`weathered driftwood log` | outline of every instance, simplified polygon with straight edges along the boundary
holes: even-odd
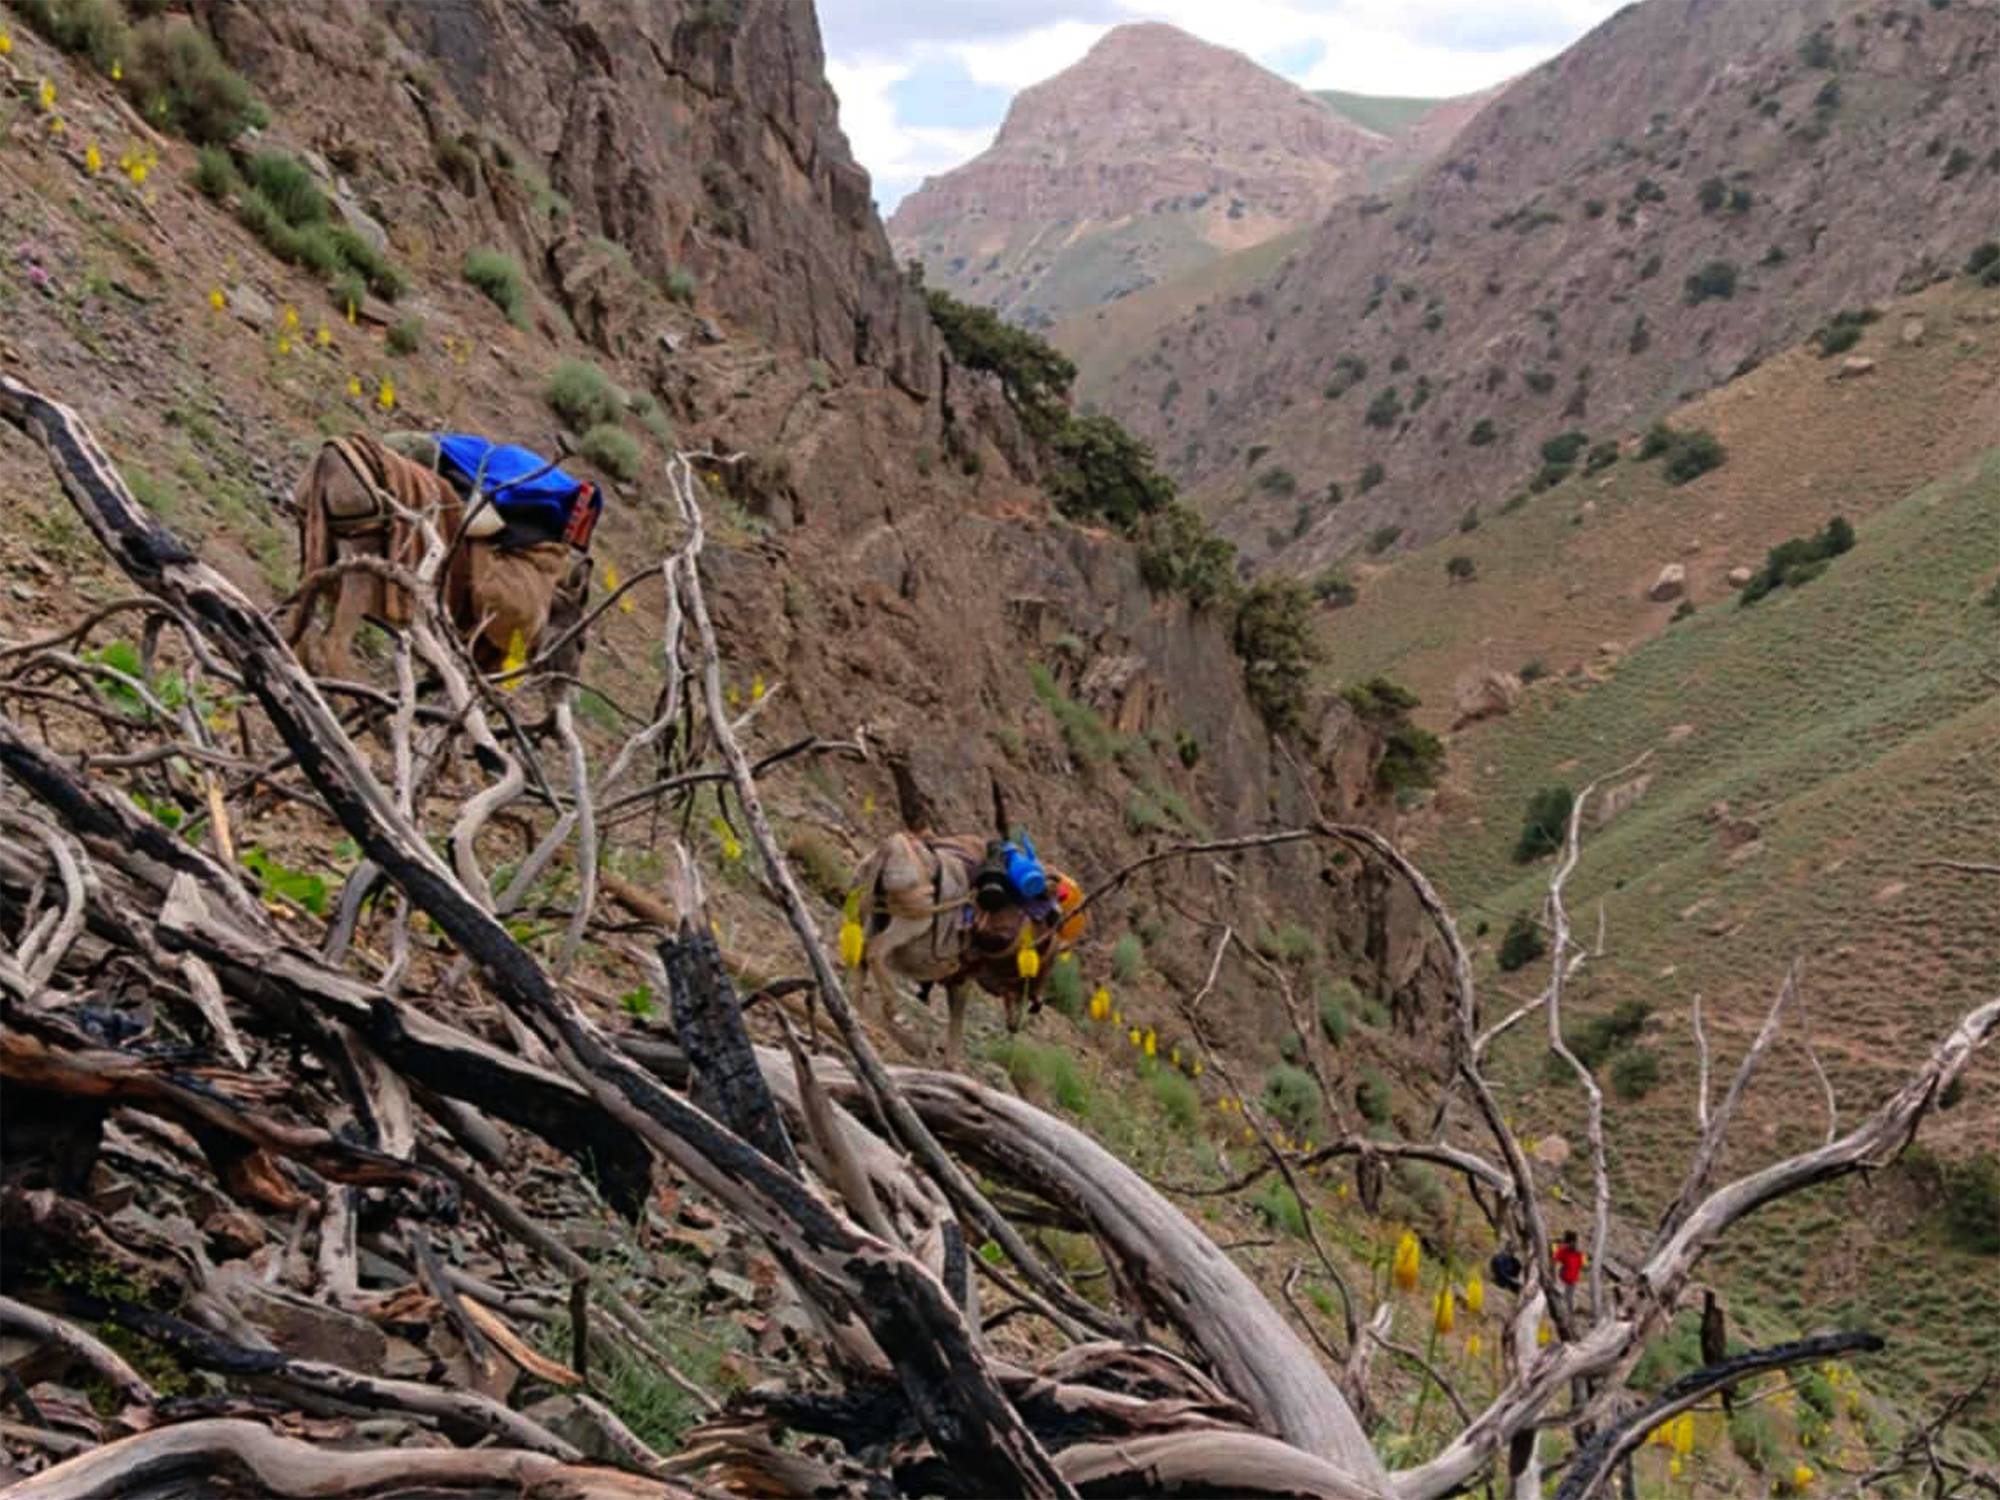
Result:
[[[196,1494],[251,1494],[273,1500],[428,1500],[446,1495],[468,1500],[699,1500],[698,1492],[680,1484],[515,1449],[395,1449],[347,1452],[280,1436],[250,1420],[212,1418],[154,1429],[83,1453],[14,1486],[10,1500],[160,1500]]]
[[[992,1492],[1066,1497],[1074,1493],[1005,1398],[962,1316],[937,1280],[907,1254],[861,1231],[762,1153],[659,1084],[617,1050],[441,859],[373,774],[326,701],[266,620],[239,591],[137,505],[77,414],[0,374],[0,416],[41,440],[75,509],[129,577],[197,623],[209,644],[228,659],[325,803],[363,850],[468,959],[491,992],[543,1041],[585,1089],[760,1234],[800,1291],[832,1319],[866,1328],[893,1366],[938,1453]]]

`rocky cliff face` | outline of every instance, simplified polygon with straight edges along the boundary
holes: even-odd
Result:
[[[651,477],[679,446],[741,457],[712,468],[709,569],[736,692],[760,678],[771,686],[755,732],[774,746],[811,733],[866,746],[870,758],[771,783],[772,810],[836,883],[899,818],[890,757],[906,762],[944,829],[988,827],[994,781],[1052,856],[1090,882],[1156,840],[1306,820],[1315,801],[1336,816],[1388,817],[1371,782],[1373,733],[1336,705],[1325,712],[1316,751],[1296,764],[1273,746],[1245,696],[1226,621],[1148,592],[1127,543],[1055,517],[997,390],[943,361],[920,299],[900,275],[833,115],[810,9],[784,0],[736,5],[472,0],[380,7],[335,1],[309,8],[207,5],[198,14],[270,108],[257,148],[292,151],[318,174],[341,215],[402,267],[411,286],[394,308],[366,301],[350,325],[317,278],[270,255],[230,209],[192,189],[193,148],[166,138],[144,191],[111,171],[88,177],[70,142],[121,140],[131,119],[104,80],[21,32],[13,61],[55,81],[67,115],[64,137],[41,131],[0,155],[0,229],[27,269],[6,281],[0,362],[78,407],[162,514],[253,594],[279,598],[292,584],[290,523],[272,504],[325,433],[356,427],[472,428],[545,446],[566,441],[542,392],[560,360],[594,360],[626,395],[613,420],[642,451],[636,479],[601,473],[610,502],[595,548],[600,567],[639,577],[676,543]],[[1419,946],[1371,915],[1357,870],[1301,853],[1286,861],[1244,860],[1232,884],[1250,921],[1306,923],[1370,987],[1417,995]],[[78,592],[113,589],[92,549],[54,523],[0,536],[0,565],[23,620],[55,622]],[[646,608],[606,615],[582,669],[603,737],[657,693],[657,623]],[[467,251],[492,245],[518,258],[526,288],[514,325],[461,275]],[[1170,975],[1202,962],[1200,931],[1157,922],[1147,963]],[[734,942],[753,960],[767,909],[746,897]],[[1242,1046],[1275,1041],[1277,1020],[1244,1005]],[[23,474],[41,470],[9,432],[0,450]],[[331,848],[300,848],[293,863],[331,860]],[[1106,949],[1125,920],[1106,911]]]
[[[1358,170],[1387,151],[1387,142],[1243,56],[1156,23],[1115,28],[1077,65],[1018,94],[991,149],[964,166],[927,182],[900,205],[889,226],[899,253],[923,261],[929,282],[1031,324],[1045,322],[1317,220]]]
[[[1540,466],[1539,445],[1565,429],[1621,437],[1667,414],[1676,401],[1803,337],[1832,315],[1956,269],[1992,228],[1992,203],[2000,188],[2000,7],[1989,0],[1904,8],[1862,0],[1804,0],[1787,6],[1650,0],[1620,14],[1481,110],[1440,161],[1394,199],[1348,200],[1259,287],[1201,307],[1161,331],[1126,367],[1097,372],[1087,393],[1146,434],[1239,543],[1301,571],[1323,564],[1379,529],[1399,525],[1407,542],[1439,534],[1471,507],[1520,490]]]

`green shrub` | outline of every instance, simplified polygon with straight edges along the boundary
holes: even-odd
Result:
[[[343,262],[365,279],[370,289],[387,301],[394,302],[408,289],[408,278],[403,271],[359,231],[345,224],[337,224],[330,229],[332,241]]]
[[[1147,1086],[1156,1103],[1172,1125],[1186,1134],[1193,1132],[1198,1127],[1200,1112],[1200,1095],[1194,1084],[1175,1069],[1154,1064],[1147,1071]]]
[[[1799,58],[1808,68],[1829,69],[1835,66],[1837,53],[1832,36],[1827,30],[1821,29],[1810,34],[1799,44]]]
[[[219,146],[209,145],[200,148],[195,172],[192,179],[194,186],[205,196],[221,202],[242,188],[242,180],[227,149]]]
[[[1596,1070],[1615,1054],[1628,1047],[1642,1034],[1651,1012],[1649,1002],[1634,999],[1619,1002],[1610,1012],[1585,1019],[1566,1037],[1571,1050],[1586,1067]]]
[[[1728,1433],[1731,1446],[1740,1458],[1753,1469],[1761,1472],[1772,1469],[1781,1462],[1783,1447],[1776,1421],[1768,1407],[1739,1405],[1728,1419]]]
[[[1697,189],[1697,200],[1703,212],[1712,212],[1722,207],[1728,198],[1728,185],[1720,176],[1711,176],[1700,183]]]
[[[1847,351],[1859,342],[1863,332],[1859,326],[1848,325],[1822,327],[1814,336],[1821,357],[1826,358]]]
[[[637,478],[642,469],[643,450],[639,441],[620,426],[607,422],[591,427],[579,441],[579,452],[595,466],[618,481],[628,483]]]
[[[1396,524],[1385,524],[1374,529],[1370,534],[1366,543],[1366,550],[1371,555],[1379,555],[1385,552],[1399,540],[1403,529]]]
[[[1068,696],[1045,665],[1032,661],[1027,668],[1031,687],[1055,720],[1067,746],[1078,759],[1088,765],[1100,764],[1119,752],[1120,740],[1095,709]]]
[[[994,1049],[993,1058],[1004,1069],[1016,1091],[1032,1100],[1051,1101],[1072,1114],[1081,1115],[1088,1111],[1092,1099],[1089,1085],[1069,1049],[1059,1045],[1039,1043],[1017,1034],[1003,1038]]]
[[[1803,1404],[1824,1419],[1831,1420],[1837,1411],[1838,1399],[1831,1381],[1820,1368],[1808,1366],[1796,1375],[1794,1385]]]
[[[1684,283],[1685,299],[1692,306],[1707,300],[1728,300],[1734,298],[1737,282],[1737,269],[1732,262],[1721,260],[1710,260],[1688,277]]]
[[[1976,278],[1985,276],[2000,265],[2000,241],[1986,241],[1975,247],[1968,257],[1965,267],[1965,274]]]
[[[1080,967],[1072,957],[1065,956],[1054,963],[1049,969],[1043,983],[1042,993],[1047,1003],[1060,1013],[1073,1020],[1082,1018],[1086,1003],[1085,985]]]
[[[688,307],[693,304],[698,285],[695,275],[683,268],[676,268],[666,273],[662,280],[662,290],[671,302]]]
[[[1853,528],[1843,517],[1835,516],[1819,532],[1809,536],[1790,539],[1769,551],[1764,565],[1741,590],[1738,603],[1748,607],[1778,588],[1800,586],[1818,576],[1832,559],[1852,549],[1855,539]]]
[[[1525,686],[1550,676],[1548,665],[1537,657],[1524,663],[1518,675]]]
[[[1481,523],[1478,508],[1476,504],[1468,509],[1461,517],[1457,528],[1461,534],[1468,534],[1477,530]]]
[[[263,124],[266,117],[243,77],[221,59],[208,35],[182,17],[158,17],[142,23],[132,34],[132,52],[124,67],[126,93],[151,124],[183,135],[196,144],[228,144],[249,127]]]
[[[1468,435],[1468,444],[1475,447],[1490,445],[1497,439],[1497,432],[1491,418],[1482,418],[1475,422]]]
[[[1529,492],[1540,493],[1556,486],[1567,480],[1574,471],[1573,465],[1562,463],[1545,463],[1529,481]]]
[[[1354,1090],[1356,1107],[1369,1122],[1376,1125],[1388,1124],[1393,1114],[1394,1094],[1393,1087],[1385,1074],[1375,1067],[1368,1067]]]
[[[1983,1152],[1943,1168],[1943,1222],[1952,1241],[1961,1248],[1982,1255],[2000,1255],[2000,1158],[1989,1152]]]
[[[1384,430],[1393,428],[1402,415],[1403,407],[1396,386],[1382,388],[1371,401],[1364,415],[1364,419],[1369,426]]]
[[[1601,441],[1589,450],[1585,463],[1586,474],[1596,473],[1615,464],[1620,456],[1620,448],[1616,439]]]
[[[1358,995],[1350,981],[1342,980],[1324,984],[1316,992],[1316,1003],[1320,1028],[1327,1041],[1336,1047],[1343,1044],[1350,1028],[1350,1006],[1358,1002]]]
[[[1640,462],[1664,455],[1663,474],[1672,485],[1683,485],[1721,465],[1727,458],[1726,450],[1714,434],[1705,429],[1678,431],[1661,422],[1650,430],[1642,441],[1638,454]]]
[[[1378,461],[1370,461],[1363,469],[1357,480],[1357,488],[1359,493],[1365,494],[1382,483],[1386,476],[1384,466]]]
[[[1280,1039],[1279,1046],[1280,1057],[1289,1063],[1299,1063],[1304,1055],[1304,1040],[1297,1031],[1289,1031]]]
[[[131,37],[123,7],[117,0],[23,0],[19,7],[31,25],[62,51],[86,56],[98,71],[109,74],[114,64],[121,64],[131,51]]]
[[[465,280],[501,309],[510,322],[518,326],[525,326],[527,321],[527,287],[519,264],[512,256],[492,247],[479,247],[468,252],[462,264],[462,274]]]
[[[1316,599],[1334,608],[1342,608],[1352,605],[1358,597],[1358,590],[1351,580],[1339,568],[1328,568],[1316,576],[1312,584],[1312,590]]]
[[[1471,581],[1476,575],[1476,564],[1473,558],[1464,554],[1456,554],[1448,559],[1446,566],[1447,577],[1454,581]]]
[[[1649,1049],[1639,1048],[1620,1054],[1611,1065],[1610,1080],[1614,1091],[1621,1099],[1634,1100],[1644,1097],[1659,1080],[1660,1066],[1657,1055]]]
[[[1664,1335],[1648,1345],[1632,1370],[1629,1383],[1636,1389],[1655,1394],[1671,1382],[1702,1366],[1697,1325],[1683,1319],[1673,1324]]]
[[[423,345],[424,325],[422,319],[412,316],[401,319],[387,330],[386,344],[392,354],[404,356],[416,353]]]
[[[1099,519],[1128,534],[1143,517],[1167,507],[1174,499],[1173,483],[1158,471],[1151,449],[1106,415],[1064,419],[1047,440],[1057,460],[1045,483],[1060,512],[1074,519]]]
[[[1297,492],[1297,477],[1287,468],[1275,466],[1263,471],[1258,477],[1257,483],[1259,488],[1267,493],[1283,496],[1288,496]]]
[[[1539,450],[1545,463],[1553,465],[1571,465],[1583,453],[1589,442],[1588,435],[1580,430],[1570,430],[1544,441]]]
[[[1266,1074],[1261,1096],[1262,1106],[1291,1138],[1309,1138],[1317,1128],[1321,1107],[1317,1086],[1311,1074],[1303,1069],[1287,1063],[1275,1064]]]
[[[1541,789],[1530,797],[1521,831],[1511,856],[1515,863],[1526,864],[1560,850],[1564,844],[1574,800],[1573,792],[1565,784]]]
[[[328,201],[310,169],[302,162],[282,150],[264,150],[251,155],[244,167],[244,178],[275,208],[288,224],[298,227],[325,222],[328,217]]]
[[[606,371],[592,361],[569,358],[559,362],[546,379],[542,393],[545,404],[573,430],[580,432],[618,419],[625,406],[624,395]]]
[[[1156,592],[1181,592],[1196,610],[1229,597],[1235,589],[1235,545],[1215,534],[1195,508],[1177,500],[1146,518],[1137,529],[1137,560],[1142,580]]]
[[[1515,972],[1542,957],[1548,949],[1540,925],[1525,914],[1517,914],[1510,922],[1497,952],[1497,963],[1502,972]]]
[[[1444,743],[1435,733],[1414,725],[1403,722],[1389,732],[1376,768],[1376,779],[1383,788],[1395,792],[1415,791],[1435,786],[1442,775],[1446,754]]]
[[[1333,373],[1322,390],[1323,397],[1330,400],[1337,399],[1367,375],[1368,367],[1364,361],[1354,355],[1342,355],[1335,360]]]
[[[1144,955],[1144,945],[1137,933],[1127,932],[1120,937],[1114,947],[1111,960],[1113,978],[1122,983],[1129,983],[1139,975]]]
[[[1233,645],[1243,664],[1245,686],[1261,717],[1274,733],[1290,732],[1302,727],[1311,672],[1320,658],[1320,647],[1311,622],[1312,596],[1304,585],[1293,579],[1273,579],[1260,582],[1245,593],[1239,607],[1233,635]]]
[[[1270,1226],[1296,1238],[1306,1238],[1305,1210],[1299,1199],[1279,1176],[1273,1174],[1264,1181],[1251,1201],[1253,1207]]]

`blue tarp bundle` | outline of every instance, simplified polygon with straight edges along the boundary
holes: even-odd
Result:
[[[476,478],[501,514],[531,512],[558,531],[568,519],[583,483],[555,466],[542,456],[519,446],[497,443],[473,434],[439,434],[437,439],[446,475],[459,481],[469,490]]]

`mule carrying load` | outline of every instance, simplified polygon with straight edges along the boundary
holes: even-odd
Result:
[[[356,570],[330,579],[314,577],[343,558],[366,553],[411,570],[421,561],[426,518],[452,548],[440,584],[445,613],[471,643],[475,660],[484,672],[531,656],[553,624],[559,633],[580,618],[590,583],[589,543],[602,508],[601,494],[532,451],[470,434],[394,432],[379,440],[360,433],[328,441],[299,480],[293,496],[299,519],[301,577],[309,580],[296,604],[288,639],[297,646],[317,622],[322,595],[332,598],[332,621],[301,648],[310,666],[335,677],[353,678],[352,639],[364,618],[372,615],[389,627],[407,625],[411,606],[403,587],[376,573]],[[574,656],[553,664],[559,672],[573,671]]]

